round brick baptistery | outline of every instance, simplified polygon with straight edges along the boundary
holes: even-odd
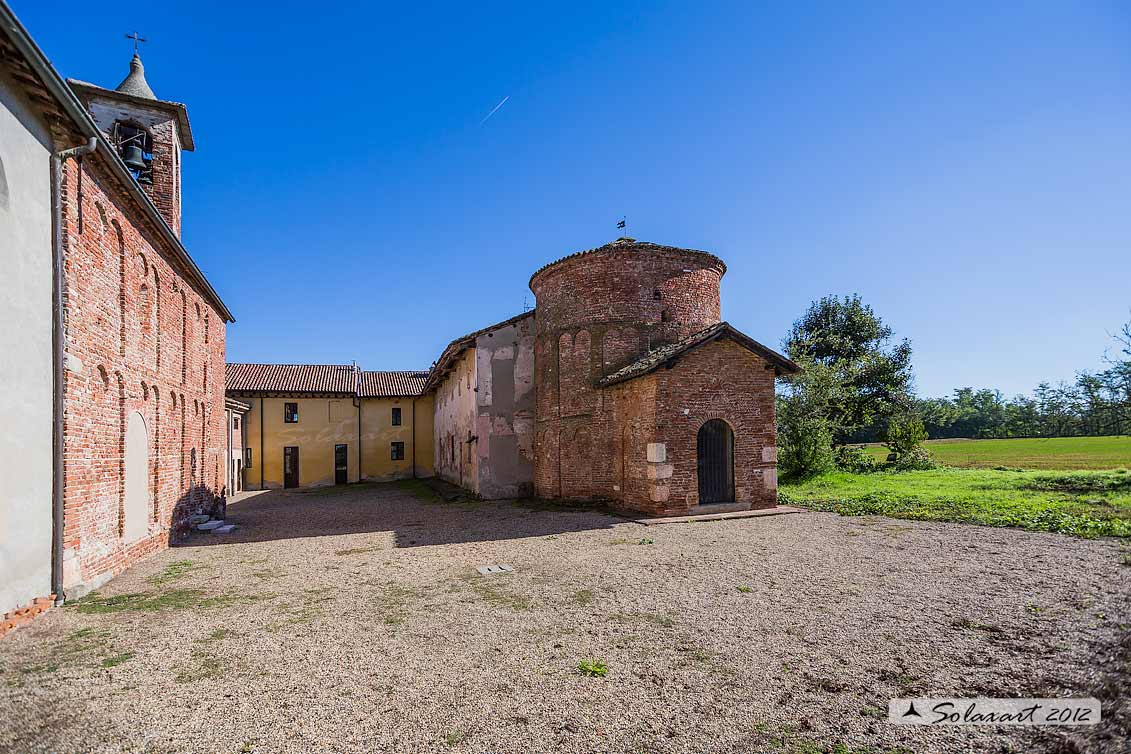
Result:
[[[599,387],[602,378],[633,362],[659,346],[683,339],[720,321],[720,282],[726,268],[720,259],[708,253],[647,243],[624,237],[604,246],[566,256],[534,272],[529,284],[536,297],[535,379],[537,402],[534,474],[537,495],[577,499],[616,496],[614,460],[622,456],[614,445],[621,433],[614,430],[614,398]]]

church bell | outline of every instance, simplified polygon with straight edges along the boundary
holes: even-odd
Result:
[[[144,170],[147,166],[141,147],[135,144],[125,146],[122,154],[123,160],[126,166],[134,171]]]

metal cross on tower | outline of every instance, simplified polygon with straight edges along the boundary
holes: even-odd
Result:
[[[135,31],[131,34],[125,34],[126,38],[132,39],[134,43],[134,54],[137,55],[138,51],[139,43],[148,41],[146,39],[140,36],[138,32]]]

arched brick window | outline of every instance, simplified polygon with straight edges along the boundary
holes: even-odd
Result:
[[[568,333],[562,335],[559,340],[559,401],[563,417],[590,412],[593,408],[593,386],[590,372],[591,358],[591,346],[590,335],[587,330],[580,330],[571,337]]]

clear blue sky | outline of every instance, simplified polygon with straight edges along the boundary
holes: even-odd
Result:
[[[123,34],[136,28],[151,40],[142,47],[150,84],[160,97],[187,103],[198,147],[184,162],[184,241],[239,321],[228,329],[228,358],[235,361],[350,362],[377,369],[426,368],[451,338],[522,311],[530,272],[551,259],[612,240],[622,213],[634,238],[714,251],[730,265],[723,287],[723,317],[773,347],[810,302],[823,294],[859,292],[913,346],[919,393],[933,397],[967,385],[1015,393],[1101,365],[1109,334],[1128,318],[1131,298],[1131,5],[1116,2],[904,4],[700,3],[425,4],[407,3],[72,3],[13,0],[14,9],[62,74],[113,87],[126,74],[131,50]]]

